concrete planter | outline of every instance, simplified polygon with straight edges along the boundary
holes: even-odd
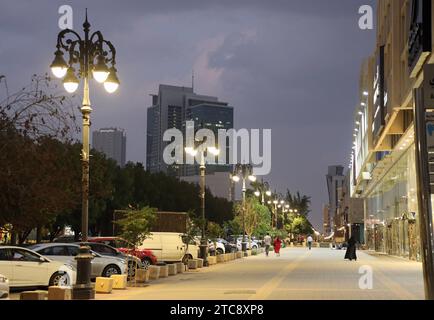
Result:
[[[236,254],[236,258],[239,259],[241,259],[243,256],[243,252],[242,251],[238,251],[234,254]]]
[[[217,264],[217,256],[209,256],[207,259],[209,265],[213,265]]]
[[[168,277],[169,275],[169,266],[167,265],[163,265],[159,266],[160,268],[160,273],[159,277],[162,278]]]
[[[177,273],[184,273],[185,269],[185,267],[184,263],[180,262],[175,264],[177,268]]]
[[[194,259],[198,261],[198,268],[203,268],[204,264],[203,266],[203,259],[199,258],[198,259]]]
[[[225,262],[225,257],[222,253],[222,255],[218,255],[216,256],[217,260],[217,263],[221,263]]]
[[[176,264],[169,264],[168,266],[168,270],[169,276],[176,275],[177,273],[177,268]]]
[[[20,300],[44,300],[47,298],[48,292],[46,291],[37,290],[35,291],[25,291],[20,293]]]
[[[190,260],[188,260],[188,268],[191,269],[197,269],[198,267],[198,260],[192,259]]]
[[[48,300],[71,300],[72,298],[72,289],[69,287],[52,286],[48,288]]]
[[[148,267],[149,275],[149,279],[154,280],[155,280],[159,279],[160,275],[160,267],[158,266],[154,266],[152,265]]]
[[[111,293],[113,288],[114,279],[113,278],[101,277],[97,277],[96,280],[95,287],[96,293]]]
[[[113,285],[113,289],[126,289],[127,287],[127,275],[111,275],[111,278],[114,280]]]
[[[147,269],[137,269],[136,272],[135,277],[135,281],[138,283],[144,283],[149,281],[150,273],[151,272]]]

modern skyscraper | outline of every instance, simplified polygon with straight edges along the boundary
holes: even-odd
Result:
[[[328,210],[329,208],[329,217],[331,224],[331,230],[335,233],[335,237],[339,237],[338,231],[342,231],[344,230],[338,230],[343,227],[340,223],[338,215],[339,201],[342,197],[342,187],[345,179],[344,170],[344,166],[330,166],[328,169],[328,173],[326,177],[329,199]],[[341,232],[343,236],[344,233],[345,232]]]
[[[162,172],[172,175],[179,176],[193,176],[197,174],[198,170],[197,166],[193,166],[173,165],[169,167],[163,160],[163,154],[165,147],[170,143],[162,141],[164,133],[167,129],[176,128],[185,133],[185,125],[186,121],[194,121],[196,131],[202,128],[206,128],[212,130],[217,135],[218,129],[232,129],[234,124],[233,117],[233,107],[231,107],[225,102],[220,102],[217,97],[199,95],[193,92],[193,88],[172,86],[168,85],[160,85],[158,95],[152,95],[152,106],[147,109],[147,139],[146,166],[147,170],[153,173]],[[207,172],[231,172],[231,166],[222,166],[216,165],[207,167]]]
[[[125,167],[126,157],[126,135],[124,129],[112,128],[104,128],[94,131],[92,137],[92,144],[94,149],[105,154],[109,158],[115,160],[120,167]]]

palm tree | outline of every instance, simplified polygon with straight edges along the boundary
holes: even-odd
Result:
[[[310,212],[311,197],[305,195],[301,196],[300,192],[298,190],[297,193],[293,195],[288,189],[287,191],[286,200],[287,200],[292,209],[297,209],[298,213],[307,217]]]

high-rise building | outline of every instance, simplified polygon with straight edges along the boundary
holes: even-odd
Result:
[[[126,135],[124,129],[112,128],[103,128],[93,132],[92,139],[92,145],[94,149],[105,154],[109,158],[115,160],[119,166],[124,167],[126,160]]]
[[[234,124],[233,117],[233,107],[229,106],[227,102],[220,102],[217,97],[205,96],[194,93],[193,88],[167,85],[160,85],[158,95],[152,95],[152,106],[147,109],[147,137],[146,166],[147,170],[153,173],[162,172],[176,176],[195,176],[198,172],[198,167],[195,165],[174,165],[168,166],[163,159],[163,154],[165,147],[170,143],[163,141],[164,132],[169,129],[176,128],[185,133],[185,127],[186,121],[193,121],[195,125],[195,131],[204,128],[212,130],[217,138],[217,133],[218,129],[232,129]],[[207,173],[222,172],[230,172],[233,167],[225,165],[215,165],[213,166],[207,166]]]
[[[326,179],[328,191],[329,201],[328,206],[329,212],[329,216],[331,223],[331,229],[335,234],[335,238],[344,238],[345,233],[342,225],[341,225],[338,213],[339,201],[342,197],[342,189],[345,177],[344,172],[344,166],[329,166],[328,170],[328,174],[326,175]]]

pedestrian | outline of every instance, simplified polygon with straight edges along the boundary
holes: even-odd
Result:
[[[352,235],[348,241],[348,244],[345,256],[345,259],[349,259],[350,261],[354,260],[357,261],[356,250],[356,241]]]
[[[282,242],[279,237],[278,235],[274,241],[274,249],[276,256],[278,256],[279,258],[280,254],[281,244]]]
[[[268,258],[269,254],[269,251],[271,244],[272,239],[271,238],[268,232],[267,234],[264,238],[264,242],[266,255]]]
[[[309,235],[307,239],[307,243],[308,243],[309,250],[311,250],[313,241],[313,239],[311,235]]]

